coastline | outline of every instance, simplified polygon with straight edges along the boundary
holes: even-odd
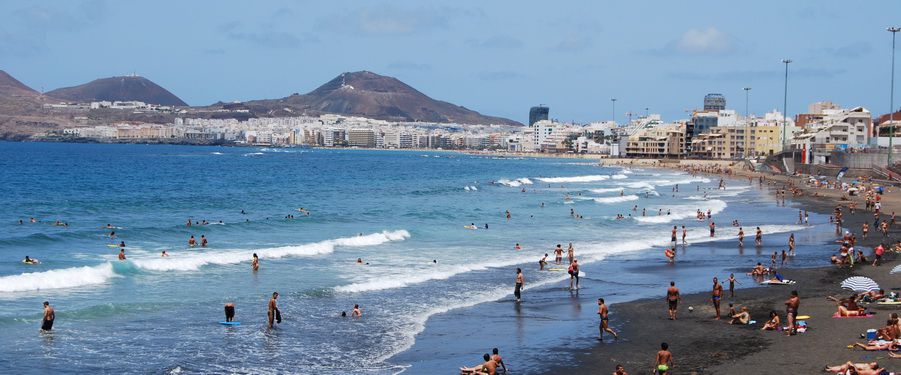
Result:
[[[714,321],[709,292],[683,294],[678,321],[669,321],[662,297],[614,304],[610,306],[611,327],[619,331],[621,339],[614,341],[609,337],[585,350],[558,348],[554,350],[569,351],[574,359],[571,363],[555,366],[544,373],[610,373],[617,364],[623,364],[630,373],[640,373],[652,368],[654,356],[661,342],[667,342],[676,360],[672,374],[699,374],[748,373],[750,368],[756,373],[822,373],[824,366],[842,364],[846,362],[877,362],[890,371],[901,372],[901,362],[888,358],[885,352],[870,352],[845,348],[851,343],[864,341],[858,336],[868,329],[882,327],[889,313],[901,311],[897,306],[873,306],[876,316],[870,319],[831,319],[836,309],[835,303],[825,300],[826,296],[846,296],[849,292],[839,287],[840,282],[850,276],[865,276],[873,279],[888,291],[898,291],[897,278],[889,275],[891,268],[898,263],[895,254],[887,252],[880,267],[860,266],[853,269],[836,267],[823,260],[823,266],[811,268],[786,268],[782,272],[786,278],[799,281],[793,286],[755,286],[736,289],[735,307],[748,306],[752,319],[759,321],[755,326],[730,326],[727,320]],[[801,295],[800,315],[810,315],[810,331],[787,338],[781,332],[759,331],[770,310],[776,311],[784,321],[785,311],[783,303],[794,289]],[[836,204],[847,205],[848,201],[840,201],[841,193],[826,190],[816,197],[805,188],[805,195],[791,198],[792,206],[829,216]],[[894,243],[901,239],[896,228],[886,239],[873,230],[867,239],[859,238],[858,245],[863,247],[868,257],[879,242]],[[871,221],[872,213],[860,210],[851,216],[846,211],[843,228],[857,234],[862,223]],[[900,205],[896,191],[889,191],[890,199],[883,199],[885,213]],[[774,176],[779,183],[800,179],[787,176]],[[733,300],[725,297],[722,309],[727,310],[726,303]],[[734,273],[745,273],[745,269],[735,269]],[[859,196],[853,200],[863,207]],[[694,307],[693,313],[687,310],[688,305]],[[597,320],[590,327],[596,331]],[[743,176],[760,174],[738,173]],[[774,186],[768,185],[771,194]],[[890,219],[884,213],[882,219]]]

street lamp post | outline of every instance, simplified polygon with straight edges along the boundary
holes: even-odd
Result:
[[[752,87],[744,87],[743,89],[746,94],[746,108],[745,127],[745,131],[744,158],[748,158],[748,154],[747,150],[750,136],[750,128],[749,105],[749,93]]]
[[[783,135],[782,133],[783,141],[783,152],[787,144],[786,132],[787,126],[787,90],[788,70],[788,65],[794,61],[790,59],[783,59],[782,61],[785,65],[784,95],[783,116]]]
[[[893,121],[894,117],[893,115],[895,111],[893,99],[894,91],[894,71],[895,65],[894,61],[895,57],[895,37],[897,32],[901,31],[901,27],[890,27],[886,30],[892,33],[892,38],[891,79],[890,100],[889,125],[890,134],[888,154],[887,164],[887,168],[892,166],[893,141],[894,133],[894,125]]]

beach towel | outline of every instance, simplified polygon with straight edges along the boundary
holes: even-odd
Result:
[[[849,318],[871,318],[875,316],[874,314],[870,314],[859,316],[840,316],[837,312],[831,317],[840,319]]]

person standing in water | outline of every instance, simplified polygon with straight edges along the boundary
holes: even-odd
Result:
[[[572,263],[574,259],[574,248],[572,243],[570,242],[568,246],[567,253],[567,255],[569,263]]]
[[[712,295],[711,300],[715,310],[716,315],[714,319],[719,321],[720,317],[720,302],[722,297],[723,289],[722,285],[719,282],[717,277],[713,277],[713,284]]]
[[[555,264],[560,264],[562,263],[563,255],[563,250],[561,245],[557,244],[556,248],[554,249],[555,257]]]
[[[207,239],[206,239],[205,235],[201,235],[201,247],[207,247],[208,243]]]
[[[579,266],[576,259],[574,259],[569,268],[569,272],[571,277],[570,282],[570,290],[576,289],[577,291],[579,288]],[[574,280],[575,282],[575,289],[573,285]]]
[[[598,314],[600,318],[599,331],[599,340],[603,341],[603,334],[605,331],[613,335],[615,339],[618,338],[618,334],[609,327],[609,320],[608,316],[609,312],[608,307],[607,307],[603,298],[599,298],[598,301],[599,311],[598,309]]]
[[[762,245],[762,232],[759,226],[756,228],[755,243],[757,247],[758,245],[758,247]]]
[[[789,248],[789,254],[790,256],[794,256],[795,254],[795,238],[793,233],[792,233],[789,238],[788,242]]]
[[[271,329],[273,328],[273,324],[277,321],[279,324],[281,321],[280,312],[277,305],[277,299],[279,295],[278,292],[273,292],[272,296],[268,303],[268,310],[267,314],[268,320],[268,328]]]
[[[548,255],[546,252],[544,255],[539,261],[540,270],[544,270],[547,263],[546,258],[547,260]]]
[[[674,247],[676,245],[677,237],[677,227],[675,226],[673,226],[671,233],[671,241]]]
[[[710,235],[710,237],[715,237],[715,222],[711,221],[709,225]]]
[[[126,260],[125,250],[124,249],[120,249],[120,253],[118,254],[118,258],[121,262],[122,261]]]
[[[360,308],[358,304],[354,304],[354,306],[352,312],[351,317],[360,318],[362,317],[362,313]]]
[[[232,322],[234,320],[235,312],[235,304],[230,302],[224,305],[224,311],[226,320],[224,321],[228,322]]]
[[[196,245],[196,241],[193,235],[191,235],[188,241],[188,246],[191,247],[195,247]]]
[[[517,268],[517,272],[515,280],[515,284],[514,295],[516,303],[521,302],[521,291],[523,287],[524,283],[524,279],[521,268]]]
[[[259,259],[256,253],[253,253],[252,259],[252,263],[251,265],[254,272],[258,271],[259,267]]]
[[[48,301],[44,301],[43,304],[44,309],[43,314],[42,323],[40,331],[45,333],[49,333],[52,329],[55,319],[55,313],[54,309],[50,305]]]
[[[682,224],[682,242],[684,246],[687,243],[686,240],[687,231],[684,224],[683,226]]]
[[[739,247],[743,247],[744,245],[744,233],[743,228],[740,227],[738,234]]]

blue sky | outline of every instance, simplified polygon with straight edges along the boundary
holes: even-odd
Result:
[[[611,118],[611,97],[617,97],[616,116],[621,122],[628,111],[643,113],[646,107],[670,120],[686,117],[685,111],[701,106],[703,94],[714,91],[726,95],[729,107],[744,112],[744,86],[751,86],[751,112],[761,113],[782,106],[783,58],[790,57],[789,113],[803,112],[811,101],[830,100],[845,106],[863,105],[877,114],[888,113],[891,36],[886,26],[901,26],[901,1],[886,0],[858,2],[818,0],[802,1],[489,1],[147,1],[143,2],[81,1],[5,1],[0,4],[0,67],[38,91],[79,84],[93,79],[136,72],[155,81],[192,105],[205,105],[213,102],[283,97],[295,92],[305,93],[345,71],[367,70],[396,77],[432,97],[525,123],[530,106],[542,103],[550,106],[553,119],[583,122]],[[896,106],[901,100],[899,87]]]

